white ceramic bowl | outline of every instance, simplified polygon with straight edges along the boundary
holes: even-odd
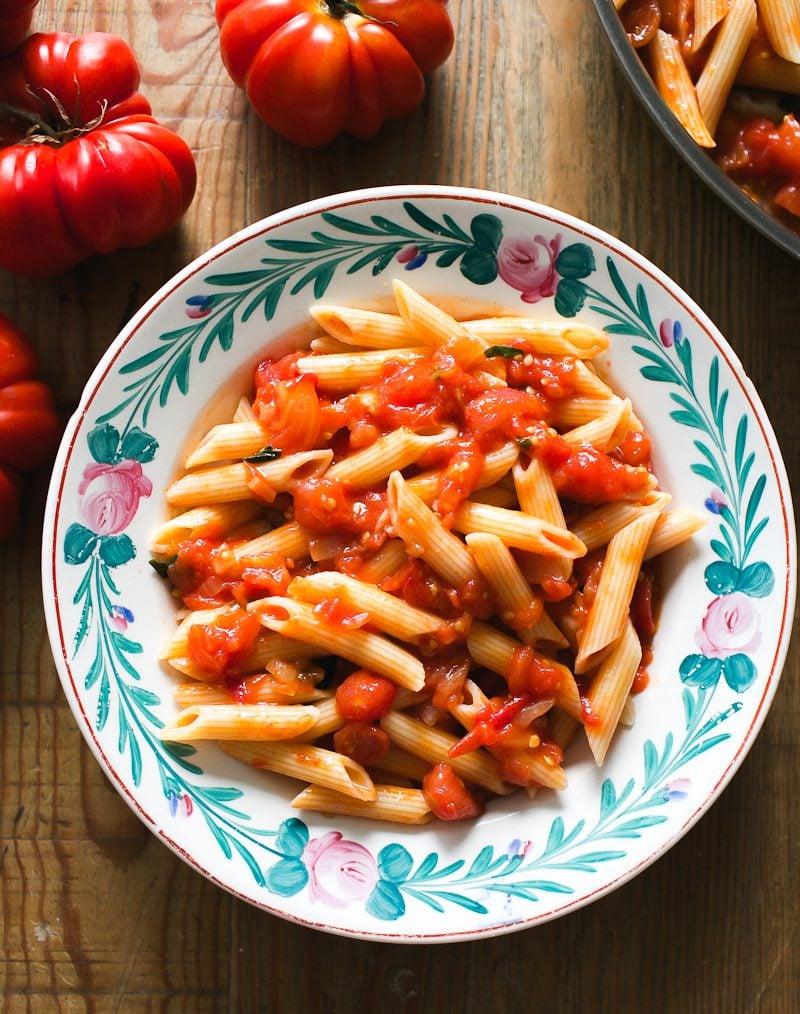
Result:
[[[603,895],[651,863],[685,833],[718,796],[750,748],[774,694],[789,640],[795,582],[794,526],[787,479],[769,422],[735,355],[703,312],[666,276],[629,248],[585,223],[521,199],[472,190],[409,186],[338,195],[283,212],[238,233],[193,263],[162,288],[119,335],[91,377],[62,444],[51,486],[44,533],[43,588],[51,643],[65,691],[83,734],[118,791],[151,830],[187,862],[222,887],[272,913],[331,932],[390,941],[446,941],[509,932],[557,917]],[[244,389],[249,368],[278,337],[306,322],[311,302],[360,302],[387,296],[397,275],[428,295],[554,318],[576,314],[612,334],[612,346],[600,365],[633,403],[653,438],[656,470],[676,505],[708,511],[708,524],[693,541],[670,554],[649,689],[637,699],[635,726],[619,733],[601,770],[578,743],[566,754],[567,790],[498,798],[477,821],[410,828],[290,809],[296,783],[254,771],[225,756],[213,742],[180,750],[162,744],[157,731],[175,712],[172,677],[157,662],[158,651],[174,624],[174,601],[148,563],[148,536],[166,515],[162,492],[180,465],[180,451],[207,407],[235,376]]]

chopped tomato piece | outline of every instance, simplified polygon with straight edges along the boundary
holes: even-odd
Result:
[[[364,722],[374,722],[384,716],[391,708],[396,695],[396,685],[386,678],[362,669],[350,674],[336,690],[336,707],[340,715],[349,721]]]
[[[646,468],[632,468],[586,442],[573,447],[559,435],[550,433],[538,442],[537,452],[550,471],[557,491],[568,499],[581,503],[606,503],[645,494],[649,490],[650,476]]]
[[[388,734],[382,729],[375,725],[365,722],[357,721],[348,723],[336,732],[333,737],[335,749],[366,767],[377,764],[385,757],[389,750],[391,743]]]
[[[188,653],[191,660],[205,674],[221,679],[237,675],[252,653],[261,625],[257,616],[243,611],[218,617],[214,624],[194,624],[188,631]]]
[[[322,415],[316,389],[316,378],[309,373],[287,380],[280,380],[258,388],[254,409],[267,434],[266,443],[286,453],[293,453],[314,448],[319,440],[322,428]]]
[[[558,690],[563,678],[563,671],[557,664],[528,645],[522,645],[513,651],[510,663],[505,675],[511,695],[528,694],[537,700],[551,696]]]
[[[438,763],[423,777],[422,790],[425,799],[434,815],[444,820],[456,820],[467,819],[478,816],[484,812],[484,805],[466,786],[450,765],[443,763]]]

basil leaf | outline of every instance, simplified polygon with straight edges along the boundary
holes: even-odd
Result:
[[[168,570],[177,560],[177,554],[164,561],[160,561],[153,559],[149,560],[150,565],[161,578],[168,578]]]
[[[484,351],[484,357],[491,358],[500,357],[510,359],[523,357],[525,353],[521,350],[512,346],[500,345],[492,345]]]
[[[267,445],[253,455],[244,458],[243,461],[250,463],[260,463],[279,459],[282,455],[282,451],[271,446]]]

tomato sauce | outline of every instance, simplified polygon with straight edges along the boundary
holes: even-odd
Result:
[[[717,161],[721,168],[737,182],[751,190],[753,194],[774,206],[773,210],[788,212],[792,216],[800,216],[800,121],[792,114],[786,115],[780,124],[765,117],[743,117],[728,109],[724,115],[720,125]]]
[[[550,470],[556,488],[560,495],[577,503],[600,504],[628,498],[633,499],[644,496],[650,487],[650,474],[644,466],[633,468],[589,444],[572,445],[557,434],[550,432],[537,441],[536,453]]]

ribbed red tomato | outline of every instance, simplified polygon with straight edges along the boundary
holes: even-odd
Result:
[[[194,159],[185,141],[152,118],[150,104],[137,90],[141,74],[134,53],[122,39],[98,32],[78,37],[63,33],[32,34],[17,52],[0,63],[0,247],[0,267],[25,275],[46,275],[60,273],[90,255],[148,243],[176,223],[191,202],[197,181]]]
[[[40,0],[0,0],[0,56],[4,56],[12,52],[21,44],[29,30],[32,22],[33,11]]]
[[[216,18],[221,30],[220,44],[223,61],[234,81],[243,88],[257,113],[268,125],[296,143],[311,147],[325,144],[344,131],[362,139],[374,136],[384,121],[407,115],[421,102],[424,92],[424,76],[446,61],[453,45],[453,28],[443,0],[216,0]]]
[[[55,451],[61,429],[53,404],[52,394],[48,386],[35,378],[39,366],[36,353],[20,330],[5,315],[0,314],[0,540],[5,539],[12,531],[18,518],[21,481],[17,471],[34,469],[46,463]]]

